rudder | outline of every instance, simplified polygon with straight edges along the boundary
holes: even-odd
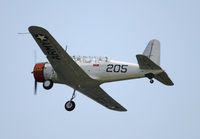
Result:
[[[160,65],[160,42],[158,40],[154,39],[150,41],[144,51],[143,54],[144,55],[146,56],[154,62],[155,64]]]

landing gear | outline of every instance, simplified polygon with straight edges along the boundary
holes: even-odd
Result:
[[[150,79],[150,83],[153,84],[154,82],[154,80],[152,79]]]
[[[75,107],[75,102],[73,101],[67,101],[65,104],[65,109],[68,111],[72,111]]]
[[[75,91],[77,90],[74,89],[71,99],[65,103],[65,108],[67,111],[71,111],[74,110],[75,106],[75,102],[73,100],[76,96]]]
[[[148,77],[146,78],[150,79],[150,83],[153,84],[154,82],[153,77],[154,79],[154,74],[152,73],[148,73],[150,74],[146,74],[145,77]]]
[[[53,86],[53,81],[49,79],[47,81],[46,79],[43,83],[43,88],[47,90],[51,89]]]

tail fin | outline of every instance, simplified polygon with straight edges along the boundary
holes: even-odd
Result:
[[[144,55],[153,61],[155,64],[160,65],[160,42],[159,41],[154,39],[155,40],[151,40],[148,44],[146,48],[143,53],[143,55]]]
[[[144,55],[136,55],[136,59],[137,58],[140,69],[151,70],[161,70],[161,72],[157,74],[153,75],[153,77],[162,83],[166,85],[174,85],[174,84],[168,76],[166,72],[160,67],[160,42],[157,40],[151,40],[148,44],[143,54]],[[150,80],[152,77],[152,73],[150,73],[151,75]]]

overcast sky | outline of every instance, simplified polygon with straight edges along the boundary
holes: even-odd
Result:
[[[57,138],[62,139],[70,138],[77,139],[83,138],[90,139],[131,139],[135,138],[140,139],[200,139],[200,93],[199,89],[200,77],[199,73],[200,65],[199,61],[200,43],[200,2],[197,0],[169,0],[165,1],[153,0],[67,0],[60,1],[40,0],[20,0],[16,1],[6,0],[0,0],[0,39],[1,37],[0,54],[1,66],[0,70],[1,76],[0,84],[1,88],[0,95],[0,139],[29,139],[44,138],[53,139]],[[51,90],[47,91],[42,88],[42,83],[38,87],[38,95],[34,97],[33,92],[34,79],[31,73],[34,65],[34,50],[37,50],[37,62],[43,62],[47,61],[43,54],[36,43],[30,35],[18,35],[17,32],[28,32],[28,26],[35,25],[43,27],[48,30],[63,47],[68,46],[68,54],[73,55],[98,56],[107,56],[115,60],[137,63],[135,55],[142,53],[148,43],[152,39],[158,39],[161,43],[161,65],[166,71],[175,84],[173,87],[166,86],[156,81],[154,84],[150,84],[148,79],[139,79],[103,84],[102,88],[128,110],[127,112],[118,112],[109,110],[83,95],[79,93],[75,99],[76,107],[74,111],[68,113],[64,108],[65,102],[69,100],[73,90],[67,86],[55,84]]]

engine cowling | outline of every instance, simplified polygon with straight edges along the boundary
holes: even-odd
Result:
[[[50,64],[46,62],[47,63],[39,63],[35,64],[33,72],[35,80],[38,82],[44,82],[46,80],[50,79],[54,82],[59,82],[58,77],[57,79],[57,75],[56,73]]]
[[[35,80],[38,82],[44,82],[45,81],[44,74],[44,68],[46,63],[37,63],[39,64],[35,64],[33,72]]]

